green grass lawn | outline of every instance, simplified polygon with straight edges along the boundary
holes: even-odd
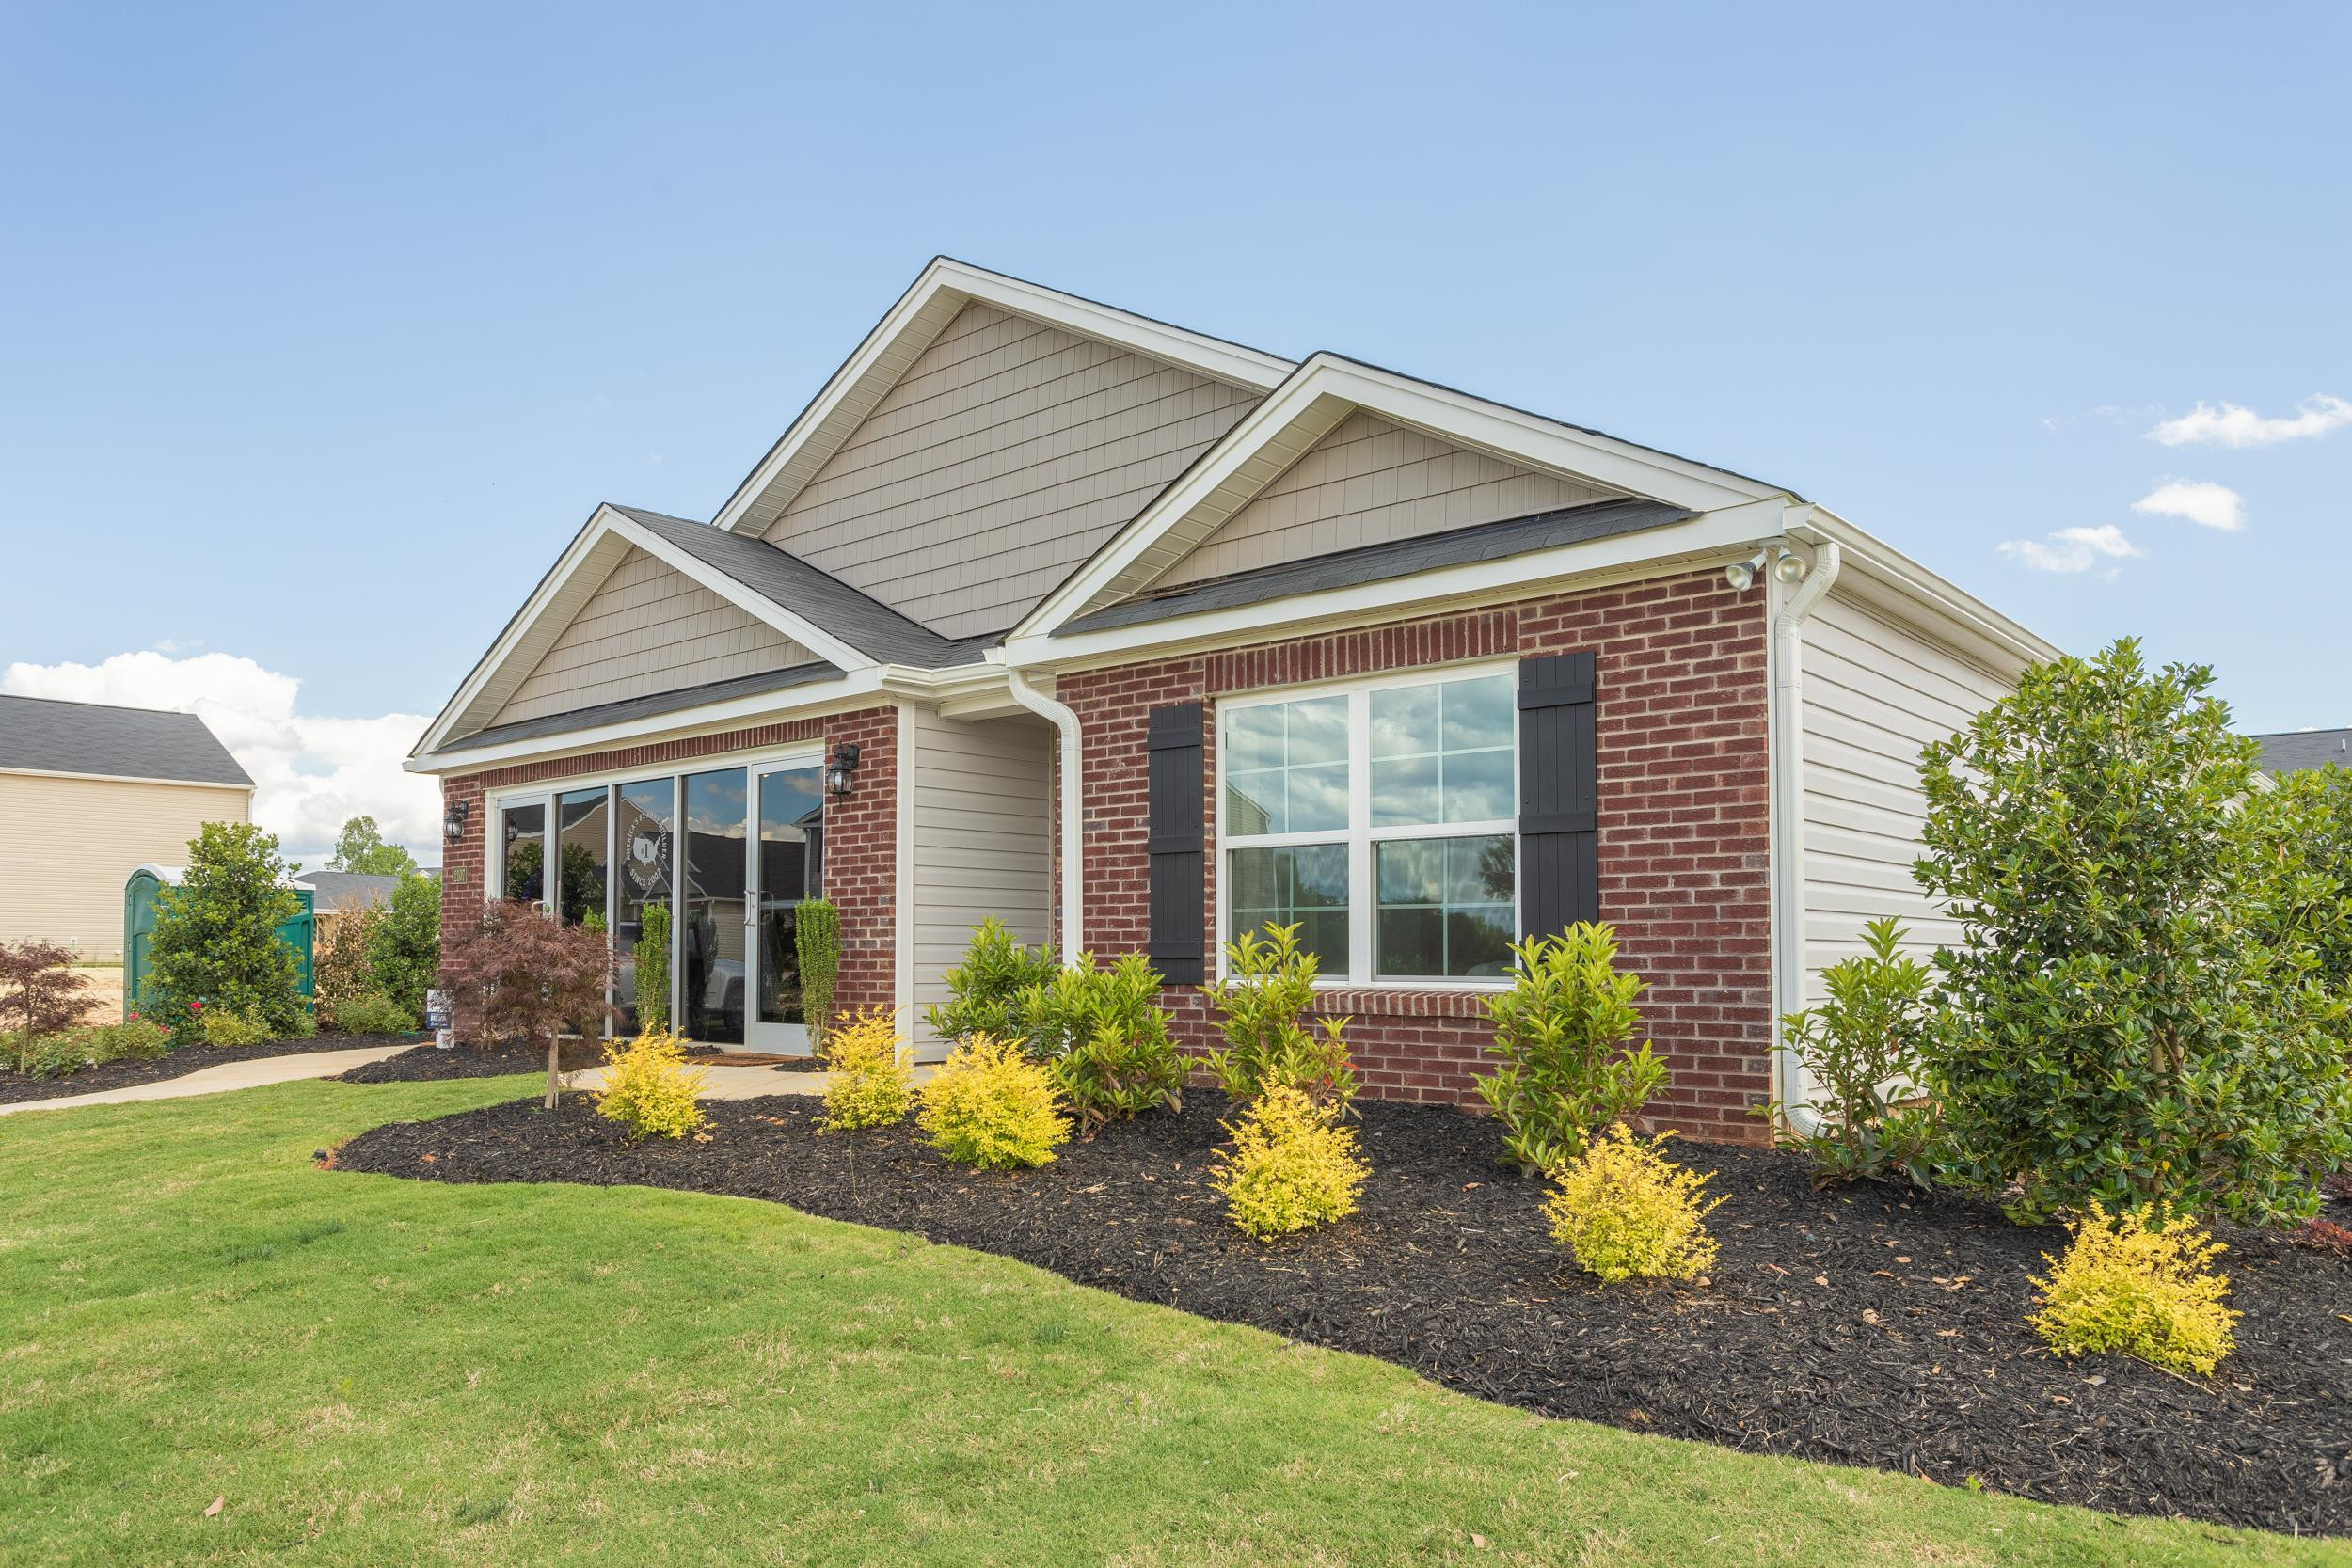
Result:
[[[1320,1564],[1342,1563],[2276,1563],[2352,1561],[2343,1545],[2095,1514],[1522,1415],[1446,1393],[1401,1370],[1115,1299],[1012,1262],[742,1201],[631,1189],[447,1187],[315,1170],[310,1152],[384,1120],[441,1114],[523,1093],[528,1079],[368,1087],[308,1083],[180,1101],[0,1118],[0,1563],[309,1563]]]

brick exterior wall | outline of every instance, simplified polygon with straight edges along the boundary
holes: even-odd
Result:
[[[1207,921],[1216,935],[1215,699],[1227,693],[1479,659],[1590,650],[1596,654],[1601,915],[1618,927],[1624,961],[1649,982],[1642,1000],[1645,1027],[1671,1069],[1670,1088],[1650,1107],[1660,1123],[1716,1140],[1762,1142],[1769,1130],[1754,1111],[1770,1098],[1771,1018],[1764,594],[1733,593],[1710,571],[1589,591],[1441,618],[1066,675],[1057,689],[1084,724],[1086,944],[1102,956],[1140,949],[1147,939],[1148,881],[1145,729],[1152,707],[1193,700],[1210,704],[1203,801],[1211,840]],[[1384,1098],[1471,1103],[1489,1032],[1478,992],[1354,989],[1326,994],[1319,1010],[1355,1019],[1348,1035],[1366,1093]],[[1216,1036],[1198,991],[1172,998],[1184,1038],[1203,1046]]]
[[[826,800],[824,892],[841,908],[842,955],[835,1004],[842,1008],[890,1005],[895,995],[897,721],[894,708],[881,707],[442,778],[445,809],[464,801],[469,811],[464,837],[444,843],[443,930],[453,934],[473,919],[483,901],[488,791],[543,782],[555,790],[567,779],[641,768],[652,775],[723,753],[820,740],[829,758],[842,741],[859,745],[861,755],[852,796]],[[446,940],[441,978],[446,986],[457,978]]]

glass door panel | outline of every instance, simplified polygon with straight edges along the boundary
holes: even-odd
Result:
[[[810,1049],[802,1004],[794,910],[801,899],[816,895],[821,887],[823,799],[821,767],[811,765],[766,769],[755,774],[757,822],[753,878],[757,921],[754,958],[755,1009],[750,1027],[751,1044],[789,1054],[804,1054]]]
[[[636,1006],[636,946],[642,937],[644,910],[653,905],[668,906],[672,897],[675,781],[666,777],[620,785],[616,793],[614,850],[612,933],[618,958],[617,997],[627,1028],[633,1033],[641,1026]]]
[[[752,923],[747,899],[747,772],[739,768],[686,777],[683,836],[679,862],[678,938],[685,1033],[699,1043],[743,1044],[747,989],[746,939]]]
[[[556,799],[559,832],[558,906],[564,925],[581,925],[591,913],[609,921],[607,903],[608,866],[609,790],[599,788],[564,793]]]
[[[548,809],[545,800],[501,806],[501,894],[503,898],[537,903],[546,899],[546,847]]]

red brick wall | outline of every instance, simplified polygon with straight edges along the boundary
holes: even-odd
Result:
[[[843,956],[835,999],[844,1007],[890,1004],[895,993],[896,710],[883,707],[448,777],[442,780],[445,805],[469,803],[464,837],[444,843],[443,929],[453,934],[472,919],[482,903],[487,790],[543,782],[557,789],[564,779],[638,768],[652,772],[723,753],[820,739],[829,757],[844,740],[861,746],[861,761],[852,796],[827,799],[824,891],[841,909]],[[455,979],[445,942],[443,983]]]
[[[1769,1099],[1771,1041],[1764,595],[1732,594],[1711,571],[1531,601],[1460,615],[1069,675],[1057,687],[1084,723],[1086,944],[1104,956],[1139,949],[1147,938],[1148,879],[1144,734],[1151,707],[1232,692],[1476,659],[1591,649],[1597,656],[1601,915],[1618,927],[1624,961],[1645,977],[1645,1024],[1672,1071],[1671,1088],[1651,1108],[1663,1122],[1707,1137],[1756,1142],[1768,1131],[1752,1110]],[[1361,989],[1329,992],[1320,1010],[1354,1018],[1349,1036],[1366,1091],[1378,1097],[1470,1102],[1489,1034],[1477,993]],[[1198,993],[1185,993],[1174,1008],[1187,1040],[1208,1044],[1216,1034]],[[1203,796],[1214,792],[1216,734],[1211,719]],[[1216,857],[1212,844],[1208,918],[1214,923]],[[1203,799],[1213,838],[1215,800]]]

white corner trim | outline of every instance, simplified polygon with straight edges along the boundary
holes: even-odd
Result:
[[[1788,491],[1327,354],[1317,354],[1240,421],[1207,454],[1157,497],[1090,561],[1026,615],[1012,634],[1014,640],[1049,634],[1107,595],[1136,591],[1161,571],[1150,564],[1150,551],[1236,477],[1257,455],[1295,425],[1314,422],[1317,405],[1339,404],[1370,411],[1448,441],[1525,467],[1704,513],[1761,501],[1787,501]],[[1263,466],[1255,488],[1271,483],[1286,463]]]
[[[762,521],[777,515],[855,427],[837,419],[846,411],[860,418],[882,399],[956,311],[975,300],[1247,388],[1268,392],[1294,370],[1291,361],[944,257],[930,262],[831,378],[720,510],[714,525],[734,531],[756,512]]]
[[[916,1022],[914,1006],[916,926],[915,891],[918,722],[915,708],[905,702],[896,705],[894,873],[893,927],[894,937],[894,1004],[898,1012],[899,1029],[913,1039]]]

